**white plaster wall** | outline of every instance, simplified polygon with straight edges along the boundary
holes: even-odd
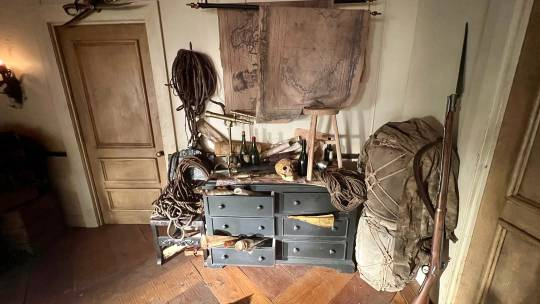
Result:
[[[343,110],[338,117],[339,132],[347,138],[343,143],[345,153],[358,153],[363,143],[375,127],[382,125],[386,120],[382,119],[374,126],[374,117],[376,105],[380,100],[392,100],[397,103],[403,98],[407,81],[408,65],[413,43],[416,13],[417,0],[395,1],[382,0],[371,6],[373,10],[384,12],[383,16],[373,17],[370,26],[370,42],[368,62],[368,75],[364,91],[350,108]],[[169,67],[180,48],[188,48],[191,41],[194,49],[208,54],[213,60],[221,77],[222,71],[219,50],[218,17],[215,10],[194,10],[184,4],[190,1],[161,0],[160,3],[167,60]],[[250,129],[242,125],[233,128],[233,137],[239,138],[242,130],[250,132],[264,141],[273,142],[293,137],[295,128],[308,128],[309,117],[286,123],[257,124]],[[174,116],[178,139],[179,148],[183,148],[188,144],[184,127],[185,123],[183,114],[176,112]],[[320,131],[330,131],[330,121],[324,118],[319,124]],[[226,135],[226,129],[222,121],[212,119],[211,122]],[[217,99],[223,101],[223,92],[221,86]],[[176,96],[173,100],[174,108],[181,103]],[[366,8],[365,4],[347,8]],[[209,109],[217,109],[216,106],[210,105]]]
[[[2,33],[0,40],[0,58],[22,79],[23,89],[27,98],[22,109],[9,108],[6,96],[0,94],[0,129],[16,130],[19,134],[24,134],[36,139],[49,151],[67,151],[62,135],[64,127],[58,118],[54,101],[56,97],[49,86],[49,79],[50,73],[47,60],[42,56],[40,42],[43,34],[38,29],[40,17],[35,5],[35,1],[23,1],[15,3],[11,1],[1,1],[0,18],[0,26]],[[53,157],[48,159],[49,170],[52,184],[61,201],[65,217],[69,225],[78,226],[97,226],[92,205],[84,204],[84,188],[87,187],[84,177],[84,171],[78,170],[71,160],[73,151],[68,151],[68,158],[62,157]],[[82,188],[77,184],[76,180],[80,180],[84,183]],[[67,128],[72,128],[70,123]],[[74,153],[79,153],[77,148]]]
[[[0,103],[0,128],[16,124],[39,131],[41,141],[50,149],[67,151],[68,158],[51,158],[50,163],[50,176],[60,196],[67,222],[70,226],[95,227],[100,224],[93,202],[93,194],[89,186],[70,110],[57,63],[50,33],[49,26],[61,24],[70,19],[64,13],[60,6],[66,2],[62,0],[26,0],[18,2],[7,0],[0,0],[0,17],[0,28],[7,33],[14,33],[3,41],[0,37],[0,55],[6,54],[6,63],[18,73],[28,75],[33,81],[24,81],[23,85],[28,97],[23,108],[16,110],[7,107],[7,103]],[[84,23],[145,23],[148,35],[153,74],[165,152],[170,154],[177,149],[168,91],[163,84],[167,82],[167,75],[163,50],[163,40],[161,34],[159,14],[156,1],[140,1],[146,4],[144,7],[124,13],[104,12],[92,16]]]

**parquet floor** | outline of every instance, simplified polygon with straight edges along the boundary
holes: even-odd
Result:
[[[342,274],[326,268],[293,266],[279,266],[272,268],[226,267],[222,269],[210,269],[203,267],[201,258],[179,255],[163,266],[156,266],[153,252],[149,227],[141,225],[108,225],[94,229],[71,229],[45,253],[26,264],[0,275],[0,303],[7,303],[152,303],[188,303],[192,304],[237,303],[306,303],[310,304],[407,303],[409,289],[397,294],[375,291],[360,279],[357,274]]]

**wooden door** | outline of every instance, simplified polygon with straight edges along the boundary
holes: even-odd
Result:
[[[59,49],[74,110],[81,134],[81,140],[103,218],[105,223],[148,223],[152,202],[157,198],[166,179],[165,162],[162,151],[163,147],[152,77],[146,30],[144,24],[115,24],[113,25],[90,25],[55,28]]]
[[[540,132],[540,60],[538,53],[540,46],[540,2],[536,1],[533,8],[506,110],[482,201],[475,226],[473,236],[458,289],[456,303],[538,303],[540,296]]]

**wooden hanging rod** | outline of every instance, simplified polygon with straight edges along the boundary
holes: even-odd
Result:
[[[200,9],[209,9],[213,8],[218,9],[229,9],[252,10],[258,10],[259,5],[253,4],[229,3],[208,3],[207,1],[199,3],[191,3],[185,4],[191,8]],[[364,3],[373,2],[376,0],[334,0],[334,4],[357,4]],[[382,14],[380,12],[374,11],[370,11],[370,14],[374,16]]]

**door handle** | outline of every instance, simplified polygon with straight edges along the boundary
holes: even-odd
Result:
[[[159,157],[163,156],[164,155],[164,151],[158,151],[157,153],[156,151],[156,156]]]

